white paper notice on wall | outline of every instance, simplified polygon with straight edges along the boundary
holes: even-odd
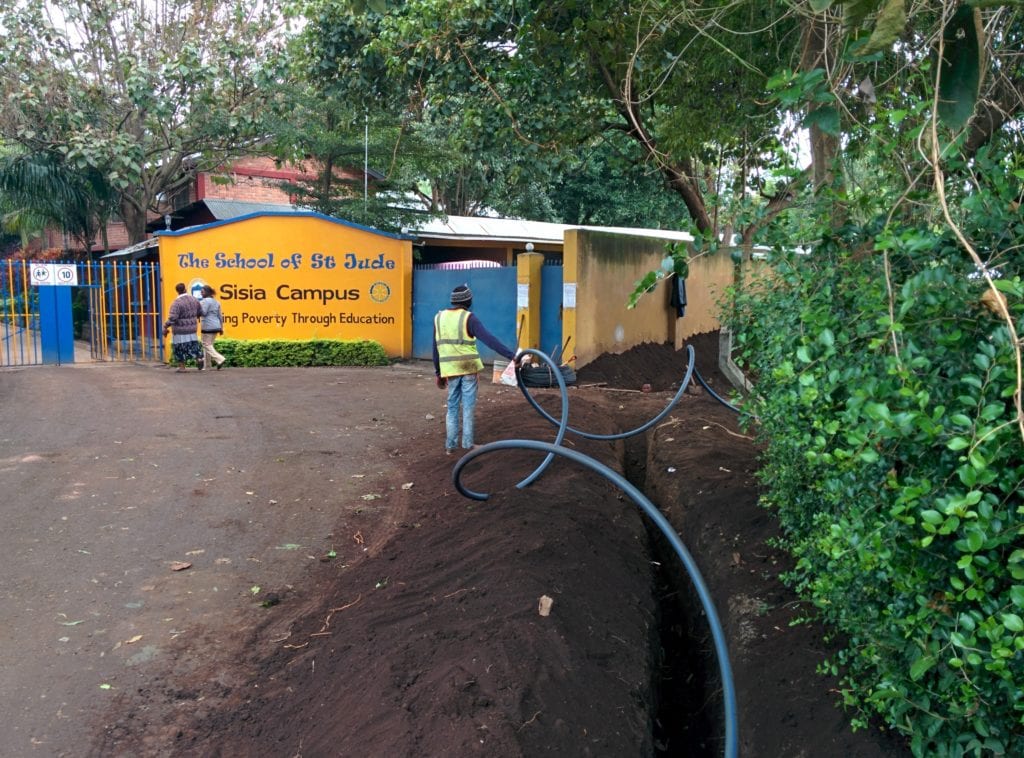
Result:
[[[525,284],[517,284],[517,308],[525,308],[529,307],[529,283]]]
[[[576,308],[576,283],[563,283],[562,302],[563,308]]]

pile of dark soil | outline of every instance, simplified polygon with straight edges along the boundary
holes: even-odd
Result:
[[[721,754],[721,694],[707,625],[691,597],[688,583],[634,505],[603,478],[559,458],[530,488],[514,488],[540,461],[538,453],[502,451],[481,456],[466,468],[466,485],[493,494],[485,503],[465,499],[454,489],[440,429],[403,439],[400,470],[385,500],[391,533],[364,552],[318,563],[302,587],[289,587],[284,601],[266,609],[264,622],[250,630],[244,657],[233,671],[203,672],[162,692],[171,714],[141,731],[107,734],[95,754],[242,756],[699,756]],[[809,612],[778,581],[788,562],[768,541],[776,534],[770,515],[757,505],[757,450],[732,413],[701,392],[687,395],[657,427],[625,443],[568,438],[565,444],[629,475],[667,514],[701,566],[729,638],[740,712],[741,756],[888,756],[907,754],[900,743],[879,730],[851,732],[840,709],[836,682],[814,672],[829,651],[818,628],[792,623]],[[589,432],[609,433],[638,426],[665,407],[685,370],[685,352],[646,344],[620,356],[605,356],[582,368],[571,396],[570,425]],[[485,385],[478,408],[478,443],[513,438],[552,440],[556,430],[532,411],[515,388]],[[698,340],[698,366],[706,378],[724,388],[708,338]],[[553,414],[557,397],[550,389],[534,393]],[[362,546],[360,532],[338,537]]]
[[[604,354],[577,370],[578,385],[599,385],[615,388],[641,390],[645,384],[649,384],[651,391],[676,391],[685,374],[688,363],[686,347],[693,346],[695,354],[695,366],[705,380],[719,394],[728,393],[731,387],[718,368],[718,332],[713,332],[694,336],[688,339],[680,351],[672,351],[671,346],[645,342],[620,354]]]

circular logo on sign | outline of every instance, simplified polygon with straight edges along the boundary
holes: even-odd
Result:
[[[384,282],[378,281],[370,286],[369,293],[372,300],[377,303],[384,303],[390,298],[391,294],[390,286]]]

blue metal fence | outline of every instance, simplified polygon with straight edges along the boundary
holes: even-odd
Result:
[[[81,263],[79,280],[89,291],[89,344],[92,357],[99,360],[128,360],[163,361],[163,352],[159,264],[134,261],[102,262]]]
[[[31,284],[29,262],[7,260],[0,262],[0,365],[5,366],[42,364],[39,325],[38,289]]]

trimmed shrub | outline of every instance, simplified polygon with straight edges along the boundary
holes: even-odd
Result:
[[[388,357],[380,343],[370,340],[339,340],[317,339],[305,341],[275,340],[250,340],[216,339],[215,348],[223,354],[230,366],[251,367],[345,366],[376,366],[389,364]]]

